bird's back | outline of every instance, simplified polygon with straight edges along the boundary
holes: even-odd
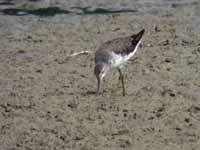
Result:
[[[131,35],[131,36],[117,38],[106,42],[102,44],[96,52],[95,55],[95,64],[103,62],[104,63],[110,63],[117,64],[114,66],[118,66],[120,63],[124,63],[125,62],[133,56],[137,49],[139,45],[144,32],[144,29],[139,32],[139,33]],[[117,63],[115,62],[118,61]]]
[[[129,53],[130,53],[130,51],[134,50],[134,45],[133,47],[132,40],[133,40],[130,36],[128,37],[123,37],[114,39],[106,42],[101,45],[100,48],[96,51],[107,51],[108,53],[113,52],[117,54],[126,55]]]

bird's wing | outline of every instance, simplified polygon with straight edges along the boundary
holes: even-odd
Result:
[[[109,41],[105,42],[100,48],[100,50],[111,52],[112,51],[117,54],[126,55],[130,53],[132,51],[133,51],[135,47],[133,46],[132,42],[132,38],[130,37],[124,37],[126,38],[122,37],[124,38],[119,38]]]

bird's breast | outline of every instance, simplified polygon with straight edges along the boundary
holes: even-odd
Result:
[[[126,56],[120,55],[122,54],[117,54],[113,52],[111,54],[111,67],[113,68],[117,68],[123,66],[124,62],[125,64],[128,59],[128,57]]]

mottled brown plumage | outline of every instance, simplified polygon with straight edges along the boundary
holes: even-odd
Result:
[[[116,54],[127,55],[134,50],[138,42],[141,38],[144,32],[144,30],[142,30],[140,36],[137,35],[139,34],[135,34],[131,36],[117,38],[106,42],[102,44],[98,50],[97,49],[97,53],[99,51],[112,51],[116,53]]]
[[[100,51],[112,51],[116,53],[116,54],[127,55],[129,52],[130,54],[130,51],[134,50],[134,47],[132,43],[133,39],[130,35],[129,37],[123,37],[111,40],[112,41],[108,41],[106,42],[102,45],[100,47],[97,51],[97,52]]]
[[[95,67],[94,72],[97,78],[98,84],[97,92],[98,91],[99,91],[100,86],[100,82],[103,78],[107,72],[109,70],[112,68],[117,68],[120,74],[120,77],[122,81],[123,91],[123,95],[125,95],[125,90],[123,78],[123,75],[121,71],[121,66],[132,57],[135,53],[140,43],[142,37],[144,33],[144,29],[138,33],[131,36],[123,37],[114,39],[106,42],[102,44],[96,52],[95,55]]]

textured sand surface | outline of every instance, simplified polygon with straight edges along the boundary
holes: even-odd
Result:
[[[141,10],[135,13],[125,13],[100,15],[79,15],[72,13],[46,17],[31,15],[24,16],[0,14],[0,150],[120,150],[200,150],[200,33],[199,6],[198,2],[178,1],[157,2],[144,0],[142,1],[124,2],[120,6]],[[111,93],[113,87],[118,81],[117,71],[113,70],[107,75],[103,84],[103,93],[95,96],[96,80],[93,74],[94,60],[94,54],[82,55],[69,59],[67,56],[74,52],[89,50],[93,52],[104,42],[113,38],[126,36],[139,31],[141,28],[145,28],[146,32],[141,45],[136,54],[128,63],[124,69],[125,83],[128,95],[123,98],[121,89],[117,89],[116,93]],[[77,1],[70,2],[61,0],[57,5],[65,9],[71,6],[100,6],[109,8],[114,5],[113,1],[99,3],[95,1],[84,3]],[[16,1],[15,5],[0,5],[1,9],[19,7],[21,1]],[[54,0],[47,6],[56,5]],[[115,6],[119,7],[119,1]],[[169,8],[166,6],[174,6]]]

